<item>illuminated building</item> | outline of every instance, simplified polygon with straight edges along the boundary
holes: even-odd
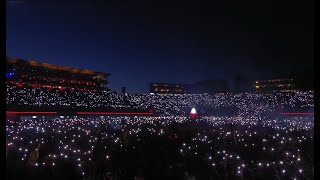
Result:
[[[293,79],[289,78],[282,78],[284,79],[280,79],[262,80],[258,80],[254,82],[254,85],[256,92],[290,92],[298,90],[296,88],[295,82]]]
[[[58,89],[65,90],[63,89],[90,90],[107,90],[107,85],[108,83],[107,78],[111,75],[108,73],[97,72],[89,70],[55,65],[34,61],[12,58],[6,58],[6,68],[7,72],[6,74],[7,82],[17,84],[17,86],[28,86],[36,88],[38,87],[42,87],[50,89]]]
[[[184,85],[180,84],[176,84],[160,83],[151,83],[150,86],[150,93],[159,93],[176,94],[185,94],[186,92]]]

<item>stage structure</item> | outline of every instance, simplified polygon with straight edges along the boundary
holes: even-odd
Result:
[[[197,116],[197,112],[195,108],[192,108],[191,112],[190,113],[190,117],[191,119],[195,119]]]

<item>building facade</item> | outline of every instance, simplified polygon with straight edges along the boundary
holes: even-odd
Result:
[[[254,86],[256,92],[289,92],[296,91],[296,85],[294,79],[290,78],[284,78],[280,79],[276,79],[264,80],[259,80],[255,81]]]
[[[162,83],[151,83],[150,86],[150,93],[160,94],[158,93],[165,94],[185,94],[186,92],[184,85],[180,84],[176,84]]]
[[[242,75],[237,75],[233,81],[233,92],[238,93],[250,92],[254,92],[255,89],[253,88],[252,84],[252,80],[249,80],[249,79]]]
[[[97,72],[89,70],[56,65],[34,61],[32,61],[14,58],[6,58],[6,82],[17,84],[17,86],[22,86],[33,87],[35,88],[40,87],[52,89],[61,89],[90,90],[108,90],[108,83],[107,79],[111,74],[107,73]]]
[[[200,81],[194,84],[195,93],[211,93],[209,94],[216,93],[224,93],[228,91],[228,85],[226,80],[220,79],[216,79],[218,80],[206,80]]]
[[[150,86],[150,93],[157,93],[178,94],[191,94],[216,93],[224,93],[228,91],[227,81],[223,80],[203,80],[205,81],[200,81],[196,83],[192,84],[180,84],[160,83],[151,83]]]

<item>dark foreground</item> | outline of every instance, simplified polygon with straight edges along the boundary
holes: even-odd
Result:
[[[26,117],[18,121],[7,120],[6,133],[7,144],[6,149],[6,168],[7,174],[6,179],[28,179],[32,180],[69,179],[165,179],[195,179],[202,180],[215,179],[226,180],[241,179],[245,180],[270,179],[313,179],[314,175],[313,146],[313,124],[309,119],[299,118],[293,118],[289,121],[283,119],[259,121],[245,118],[232,119],[200,118],[196,121],[191,121],[187,118],[181,117],[130,117],[102,117],[75,117],[71,118],[63,117],[48,117],[37,119]]]

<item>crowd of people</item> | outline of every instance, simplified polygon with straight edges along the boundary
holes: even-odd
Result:
[[[170,116],[164,117],[113,117],[109,116],[55,117],[46,116],[34,117],[21,117],[20,121],[7,120],[6,130],[7,136],[6,140],[7,178],[15,179],[19,176],[30,179],[140,179],[224,179],[313,179],[313,117],[297,117],[265,120],[261,121],[257,118],[203,117],[193,120],[186,117]]]
[[[7,83],[6,101],[8,110],[16,109],[59,110],[69,111],[74,110],[101,111],[125,109],[130,110],[145,111],[153,109],[154,115],[149,117],[133,116],[76,116],[72,115],[56,116],[20,116],[19,119],[7,117],[6,126],[6,153],[7,179],[66,179],[101,179],[115,180],[124,179],[184,179],[188,180],[229,179],[249,180],[254,179],[288,179],[292,180],[313,179],[314,175],[313,156],[313,142],[314,116],[291,116],[281,115],[280,112],[313,112],[314,100],[314,91],[300,91],[288,93],[228,93],[206,94],[121,94],[104,91],[72,91],[50,90],[42,88],[33,88],[19,87],[14,84]],[[193,120],[188,115],[192,107],[196,108],[199,116]]]
[[[200,114],[209,115],[229,115],[227,114],[255,116],[263,114],[269,114],[279,110],[287,110],[312,111],[314,102],[314,91],[300,91],[288,93],[228,93],[206,94],[131,94],[115,93],[104,91],[70,91],[50,90],[43,88],[33,88],[17,87],[16,85],[7,83],[6,99],[7,107],[16,108],[21,108],[25,107],[30,108],[44,109],[48,108],[52,110],[53,108],[66,110],[75,109],[80,109],[85,111],[96,110],[100,111],[126,109],[143,111],[152,109],[159,115],[186,115],[192,107],[196,107],[197,109],[201,109]]]

